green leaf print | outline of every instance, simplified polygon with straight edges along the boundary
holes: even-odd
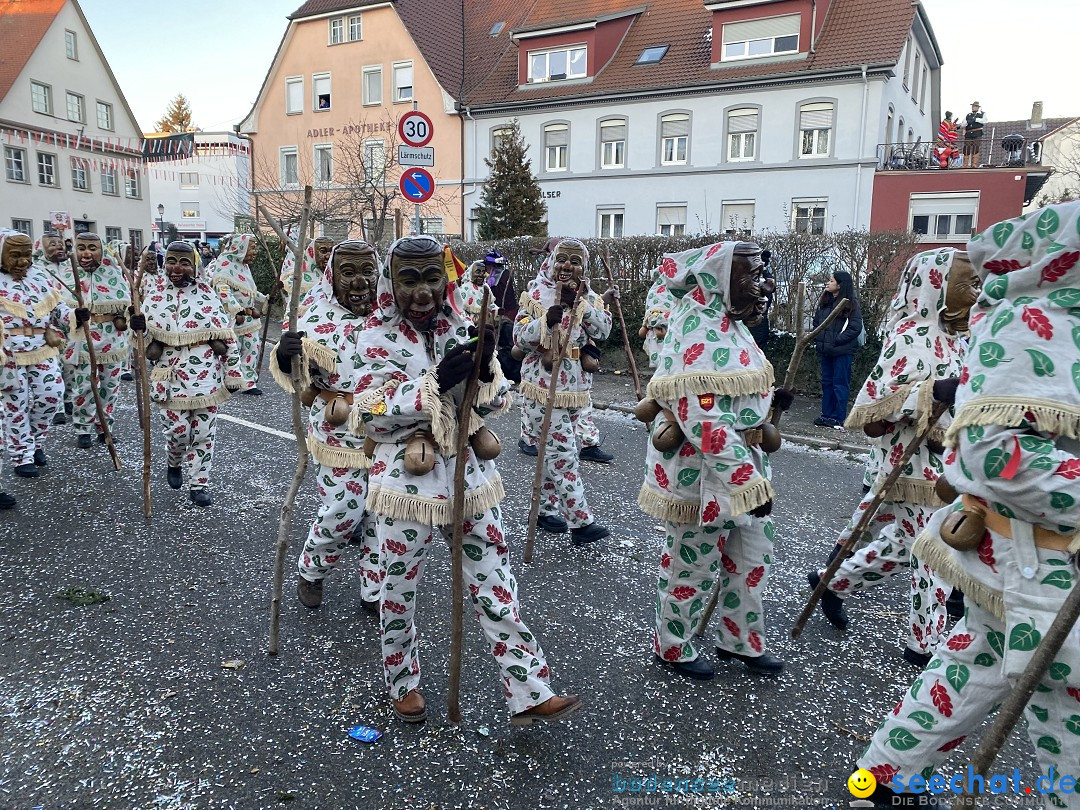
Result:
[[[917,711],[908,715],[908,717],[916,722],[925,730],[930,730],[936,725],[937,721],[935,717],[931,713],[924,711]]]
[[[385,625],[383,630],[386,632],[396,631],[405,629],[406,625],[406,621],[402,619],[395,619]]]
[[[1059,741],[1050,736],[1043,736],[1036,743],[1037,747],[1048,751],[1054,754],[1061,754],[1061,749]]]
[[[1045,471],[1055,470],[1056,464],[1051,456],[1038,456],[1031,461],[1029,467],[1033,469]]]
[[[720,338],[719,334],[713,329],[709,328],[706,333],[706,340],[711,343],[719,342]]]
[[[667,622],[667,628],[670,633],[678,638],[685,638],[686,632],[685,626],[681,621],[672,619]]]
[[[946,677],[957,693],[960,693],[970,678],[970,673],[968,667],[962,664],[951,664],[946,669]]]
[[[906,729],[898,728],[891,731],[888,736],[886,743],[899,751],[906,751],[912,749],[920,743],[920,739]]]
[[[975,666],[988,667],[993,666],[997,660],[993,656],[987,653],[979,653],[974,660]]]
[[[1048,295],[1049,301],[1055,305],[1064,308],[1068,308],[1080,306],[1080,288],[1064,288],[1055,290]]]
[[[528,673],[525,667],[518,665],[508,666],[506,671],[519,682],[526,682],[528,678]]]
[[[703,255],[704,251],[698,251],[698,252],[687,258],[685,263],[687,267],[692,267]]]
[[[898,348],[897,344],[893,343],[888,346],[883,353],[883,359],[891,359],[895,354]]]
[[[966,428],[967,437],[969,442],[973,444],[984,438],[985,430],[982,426],[976,425],[971,425]]]
[[[1029,704],[1028,709],[1042,722],[1047,722],[1049,715],[1048,709],[1033,704]]]
[[[405,563],[399,561],[390,565],[387,570],[387,575],[396,577],[404,575],[407,571],[407,567]]]
[[[715,365],[722,367],[727,365],[730,354],[730,350],[726,348],[718,348],[712,353],[712,358]]]
[[[999,448],[994,448],[988,452],[984,462],[984,474],[989,478],[998,478],[1008,463],[1009,457],[1005,452]]]
[[[1051,506],[1056,509],[1063,510],[1072,507],[1076,500],[1069,494],[1062,491],[1051,492]]]
[[[1042,352],[1034,349],[1025,349],[1025,352],[1032,358],[1033,366],[1033,370],[1036,376],[1043,377],[1054,376],[1055,367],[1049,356]]]
[[[1075,386],[1080,392],[1080,361],[1073,363],[1072,370],[1072,378]]]
[[[680,486],[685,487],[690,487],[697,479],[699,475],[699,471],[695,469],[684,469],[678,473],[677,479]]]
[[[688,616],[693,617],[696,613],[701,611],[703,607],[703,600],[699,598],[693,600],[688,610]]]
[[[1045,239],[1051,236],[1057,231],[1060,226],[1060,220],[1058,214],[1051,208],[1046,208],[1039,217],[1036,226],[1036,232],[1041,238]]]
[[[724,607],[730,610],[734,610],[738,608],[740,604],[740,597],[734,592],[728,592],[724,598]]]
[[[1032,237],[1030,233],[1025,231],[1022,237],[1022,248],[1030,252],[1034,248],[1035,242],[1034,238]]]
[[[991,647],[997,654],[999,658],[1004,656],[1004,646],[1005,638],[1004,633],[987,628],[987,640]]]
[[[691,546],[683,544],[680,548],[679,554],[681,558],[686,564],[691,565],[697,561],[697,554]]]
[[[923,683],[922,678],[917,678],[910,688],[912,700],[917,699],[919,691],[920,691]]]
[[[1034,650],[1038,645],[1041,639],[1041,633],[1036,629],[1033,618],[1027,623],[1018,623],[1012,630],[1009,637],[1009,649],[1026,652]]]
[[[669,356],[664,358],[665,371],[670,371],[672,367],[673,363],[673,358]]]
[[[748,425],[752,425],[759,421],[759,417],[756,411],[750,408],[743,408],[739,414],[739,418],[742,423]]]
[[[701,318],[696,315],[690,315],[684,322],[682,330],[682,335],[685,336],[693,332],[700,326]]]
[[[999,223],[992,228],[992,236],[995,242],[998,247],[1003,247],[1008,240],[1014,229],[1012,223],[1007,221]]]
[[[1056,680],[1066,683],[1072,668],[1062,662],[1055,662],[1049,667],[1048,672],[1049,676],[1052,680]]]
[[[989,368],[993,368],[1001,363],[1012,361],[1006,359],[1007,352],[1004,347],[995,342],[985,342],[979,345],[979,357],[981,364]]]
[[[471,560],[479,562],[483,556],[482,548],[472,544],[463,544],[462,550]]]
[[[970,380],[969,385],[974,393],[977,393],[981,392],[985,379],[985,374],[974,375]]]
[[[1028,452],[1033,453],[1044,454],[1052,452],[1053,448],[1053,443],[1049,440],[1036,436],[1030,436],[1026,435],[1019,438],[1019,442],[1022,449]]]
[[[994,320],[991,330],[991,335],[994,336],[1003,328],[1009,324],[1014,318],[1014,312],[1010,309],[1004,309]]]
[[[1006,276],[996,276],[987,280],[984,286],[983,291],[991,300],[1001,300],[1005,298],[1008,290],[1008,280]]]
[[[1080,715],[1074,715],[1065,720],[1065,726],[1069,732],[1075,735],[1080,735]]]

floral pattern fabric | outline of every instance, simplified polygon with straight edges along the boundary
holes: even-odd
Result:
[[[229,376],[240,381],[239,390],[247,390],[255,387],[258,377],[257,363],[261,344],[262,318],[265,314],[268,297],[257,289],[252,273],[243,260],[255,238],[253,234],[233,234],[208,271],[219,294],[228,316],[234,325],[237,352],[229,357]]]

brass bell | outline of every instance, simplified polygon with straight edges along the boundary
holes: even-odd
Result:
[[[645,338],[648,333],[648,328],[644,325],[639,328],[638,333],[639,338]]]
[[[485,426],[481,426],[469,439],[470,445],[477,459],[486,461],[494,459],[500,455],[501,451],[501,442],[495,433]]]
[[[318,389],[309,386],[299,393],[301,402],[304,407],[310,408],[313,403],[318,396]]]
[[[782,444],[782,440],[780,432],[777,427],[770,422],[766,422],[761,425],[762,437],[759,447],[765,452],[770,454],[778,451]]]
[[[417,476],[424,475],[432,471],[435,465],[435,448],[433,436],[425,431],[418,431],[407,441],[405,450],[404,461],[405,469],[409,474]]]
[[[155,362],[159,360],[162,356],[165,344],[160,341],[154,340],[146,347],[145,356],[148,361]]]
[[[510,354],[513,359],[519,362],[525,359],[525,352],[519,347],[515,345],[511,350]]]
[[[599,359],[590,354],[582,352],[580,359],[581,366],[583,371],[589,373],[596,373],[600,368],[600,363]]]
[[[50,327],[46,327],[44,334],[46,345],[52,348],[58,348],[65,345],[65,339],[60,333]]]
[[[870,438],[879,438],[887,433],[887,423],[882,420],[878,420],[865,424],[863,427],[863,431],[866,436]]]
[[[221,357],[227,356],[227,345],[224,340],[216,339],[209,340],[209,345],[214,355]]]
[[[947,504],[951,503],[955,501],[959,493],[943,475],[938,477],[935,483],[935,493],[940,500]]]
[[[128,326],[128,322],[126,317],[122,315],[115,315],[112,320],[113,325],[118,332],[123,332],[127,330]]]
[[[553,365],[553,349],[547,349],[542,354],[542,361],[543,367],[546,371],[551,372]]]
[[[338,395],[329,401],[325,411],[324,420],[335,427],[339,427],[347,422],[349,417],[350,407],[344,396]]]
[[[656,417],[662,410],[660,404],[654,399],[650,397],[640,400],[634,410],[634,415],[638,420],[650,425]]]
[[[365,437],[363,447],[363,452],[369,459],[373,457],[375,453],[377,444],[371,437]]]
[[[685,435],[675,418],[674,414],[664,409],[661,413],[663,420],[652,434],[652,443],[655,449],[664,453],[678,450],[685,441]]]
[[[968,551],[977,548],[985,536],[985,520],[981,513],[960,510],[950,513],[941,524],[940,534],[942,541],[951,547],[961,551]]]

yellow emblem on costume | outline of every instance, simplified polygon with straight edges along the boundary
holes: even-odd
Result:
[[[373,415],[382,415],[386,413],[387,409],[385,402],[381,401],[375,404],[371,407],[370,412]]]
[[[523,325],[527,324],[531,322],[531,318],[526,315],[519,318],[518,323]]]

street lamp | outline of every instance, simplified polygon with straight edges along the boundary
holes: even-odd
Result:
[[[165,209],[163,204],[158,204],[157,208],[159,223],[159,238],[163,245],[165,237],[163,218],[164,211]]]

